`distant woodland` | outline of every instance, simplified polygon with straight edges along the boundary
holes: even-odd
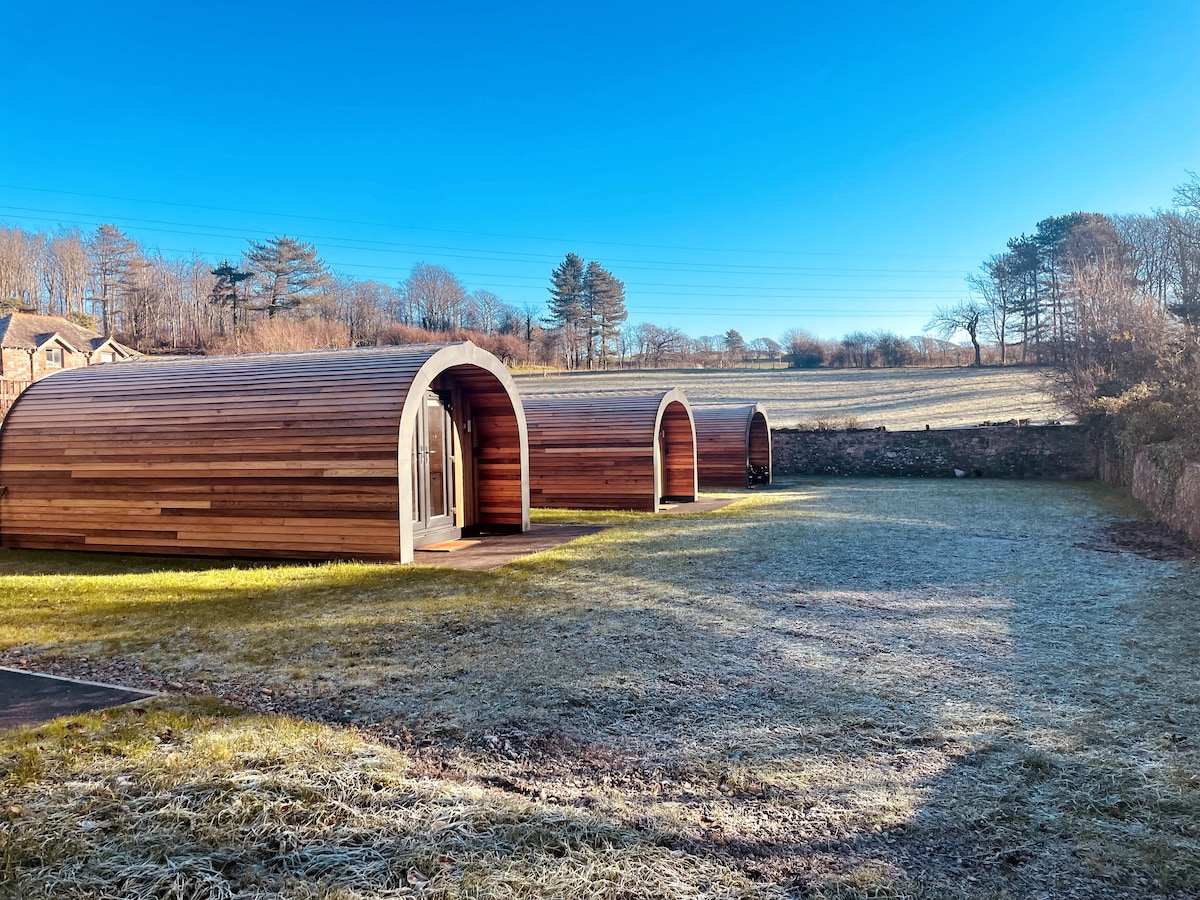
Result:
[[[925,334],[905,337],[885,330],[852,332],[837,340],[821,340],[798,324],[778,337],[747,337],[732,328],[719,335],[691,337],[672,324],[627,324],[625,285],[600,263],[571,253],[548,275],[546,303],[515,306],[489,290],[468,291],[454,273],[439,265],[417,263],[406,278],[394,284],[355,279],[329,270],[315,246],[284,235],[250,242],[238,260],[170,256],[132,240],[114,225],[105,224],[88,234],[72,228],[50,233],[0,226],[0,307],[63,316],[149,353],[249,352],[470,339],[513,364],[575,369],[692,366],[737,366],[756,361],[806,368],[923,365],[1051,365],[1067,370],[1106,356],[1153,355],[1200,317],[1200,181],[1194,176],[1178,188],[1171,208],[1150,214],[1114,216],[1079,211],[1044,219],[1030,232],[1012,238],[965,280],[963,301],[933,310]]]
[[[851,366],[966,363],[970,356],[957,343],[933,337],[905,338],[886,332],[855,332],[839,342],[820,342],[795,329],[780,337],[745,338],[734,328],[715,336],[690,337],[676,326],[645,323],[626,328],[625,285],[604,266],[571,253],[549,274],[547,304],[512,305],[489,290],[468,291],[454,273],[438,265],[418,262],[404,280],[394,284],[356,279],[329,270],[315,246],[284,235],[250,243],[238,260],[169,256],[138,243],[108,223],[88,235],[74,228],[47,234],[0,226],[0,307],[63,316],[148,353],[239,353],[470,339],[512,364],[574,369],[692,366],[729,367],[760,361],[778,364]]]

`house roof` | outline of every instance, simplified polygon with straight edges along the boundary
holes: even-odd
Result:
[[[79,348],[75,346],[65,337],[57,332],[50,332],[36,335],[34,347],[40,348],[53,341],[57,342],[64,348],[72,352],[79,352]]]
[[[56,335],[68,347],[93,351],[108,343],[124,355],[135,355],[131,349],[60,317],[14,312],[0,318],[0,347],[31,350],[39,348]]]

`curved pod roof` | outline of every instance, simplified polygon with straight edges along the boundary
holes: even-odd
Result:
[[[687,397],[678,389],[629,391],[591,391],[523,394],[523,401],[529,430],[531,503],[536,506],[593,509],[659,510],[664,500],[693,501],[697,492],[695,427]]]
[[[765,407],[758,403],[745,404],[703,404],[692,407],[696,427],[699,482],[700,488],[746,488],[761,484],[770,484],[772,477],[772,453],[770,428]]]
[[[26,389],[0,427],[0,546],[223,556],[412,561],[414,537],[414,445],[419,411],[432,390],[454,408],[454,464],[461,482],[453,517],[457,526],[528,529],[527,442],[523,409],[510,375],[497,358],[468,342],[368,349],[125,362],[60,372]]]

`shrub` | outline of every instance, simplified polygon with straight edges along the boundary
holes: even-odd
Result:
[[[1089,413],[1107,422],[1123,451],[1131,453],[1139,447],[1179,440],[1182,450],[1200,455],[1200,397],[1180,385],[1166,385],[1141,382],[1115,396],[1101,396],[1090,405]]]

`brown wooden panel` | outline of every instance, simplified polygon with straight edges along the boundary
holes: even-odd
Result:
[[[414,384],[452,386],[471,402],[479,444],[478,493],[483,501],[469,511],[468,523],[528,525],[528,508],[524,485],[525,448],[519,398],[499,361],[468,343],[344,351],[170,360],[146,359],[64,371],[34,385],[14,404],[0,431],[0,546],[257,557],[405,559],[398,484],[410,477],[411,449],[397,445],[407,396]]]
[[[695,445],[689,405],[682,392],[672,389],[641,391],[602,391],[523,394],[529,434],[530,501],[532,505],[592,509],[621,509],[657,512],[662,496],[695,497]]]
[[[692,410],[695,421],[700,488],[746,488],[750,486],[749,467],[752,465],[766,469],[766,483],[770,484],[772,463],[770,430],[765,408],[760,404],[698,404]]]

